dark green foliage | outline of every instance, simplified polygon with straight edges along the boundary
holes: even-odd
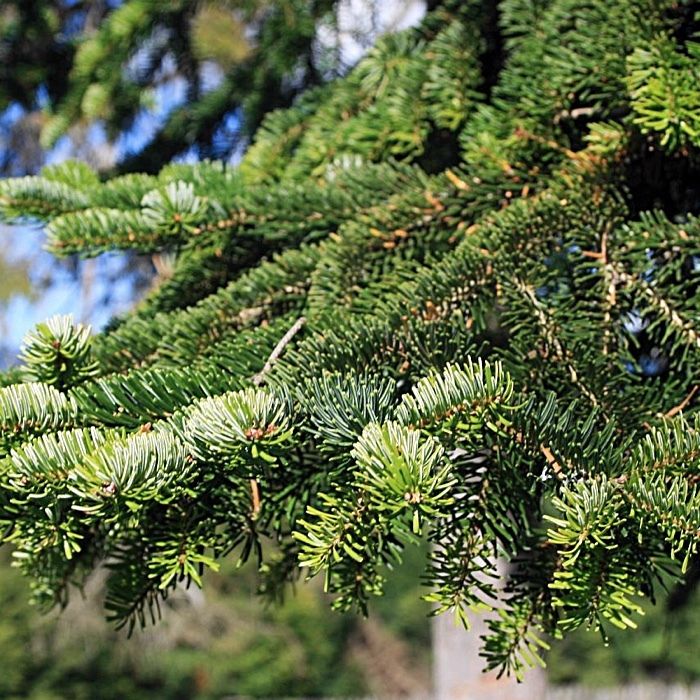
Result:
[[[158,177],[127,177],[100,186],[69,164],[35,179],[0,183],[0,203],[6,216],[33,215],[47,221],[53,250],[89,254],[113,247],[176,253],[175,274],[138,308],[92,341],[91,358],[73,353],[59,389],[39,382],[1,388],[3,521],[41,601],[62,601],[67,589],[105,559],[110,572],[107,609],[119,625],[143,623],[178,585],[194,583],[226,553],[257,554],[266,592],[274,596],[303,569],[322,574],[338,608],[366,610],[404,549],[426,539],[432,546],[424,579],[438,612],[453,610],[466,625],[471,610],[498,608],[484,645],[485,665],[520,675],[554,639],[583,625],[602,630],[635,627],[643,596],[652,598],[659,581],[678,581],[696,560],[700,517],[697,481],[700,426],[694,414],[700,363],[698,196],[699,154],[691,120],[697,62],[696,24],[690,3],[626,0],[620,3],[506,0],[442,3],[418,29],[383,39],[347,77],[304,97],[289,111],[270,114],[239,169],[209,163],[168,167]],[[512,562],[508,580],[496,586],[495,557]],[[269,538],[282,556],[267,564]]]

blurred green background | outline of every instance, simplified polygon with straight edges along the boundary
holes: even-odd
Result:
[[[426,697],[430,688],[430,625],[428,605],[421,601],[418,583],[426,552],[419,547],[407,551],[406,561],[389,580],[385,596],[376,600],[367,619],[332,612],[317,580],[300,584],[282,605],[268,604],[256,593],[257,577],[252,565],[239,570],[231,560],[219,572],[208,577],[204,590],[181,591],[167,606],[161,623],[127,638],[125,633],[114,631],[101,617],[101,579],[93,579],[82,598],[77,595],[65,611],[42,615],[27,604],[27,584],[9,565],[10,552],[5,548],[0,573],[0,659],[0,697],[38,700],[152,698],[175,700],[239,697],[339,697],[385,696]],[[686,605],[669,615],[663,605],[649,607],[638,632],[613,634],[608,647],[601,644],[598,634],[581,630],[553,648],[548,657],[548,674],[551,683],[577,683],[600,687],[645,680],[692,682],[700,677],[700,600],[695,592]]]
[[[416,583],[424,552],[414,549],[367,620],[332,612],[317,582],[300,584],[283,605],[266,605],[256,593],[257,579],[252,566],[237,570],[234,562],[228,562],[219,573],[209,577],[204,590],[183,591],[170,602],[160,623],[127,639],[125,633],[112,630],[102,617],[100,605],[101,588],[99,578],[92,581],[82,600],[78,595],[61,614],[42,615],[27,604],[27,584],[9,565],[9,551],[5,548],[0,573],[0,660],[0,697],[38,700],[149,699],[177,700],[241,697],[356,697],[370,694],[420,696],[429,692],[430,638],[427,604],[420,601]]]

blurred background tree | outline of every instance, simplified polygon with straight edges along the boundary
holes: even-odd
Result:
[[[299,93],[343,74],[382,31],[399,29],[416,21],[426,11],[422,1],[380,3],[373,0],[130,0],[8,0],[0,3],[0,173],[17,175],[35,172],[47,158],[81,156],[102,170],[155,172],[175,158],[230,158],[243,148],[267,111],[289,105]]]
[[[156,697],[163,700],[206,700],[233,696],[256,697],[358,697],[366,694],[427,696],[429,684],[429,630],[425,608],[416,602],[415,575],[420,555],[407,564],[405,576],[392,584],[380,606],[373,611],[371,622],[328,612],[329,603],[317,585],[302,585],[283,606],[263,606],[256,592],[255,570],[234,572],[232,563],[210,579],[205,596],[200,592],[183,592],[169,608],[162,623],[128,640],[105,624],[100,610],[101,579],[93,579],[84,601],[76,600],[60,615],[40,616],[27,605],[26,581],[6,564],[7,551],[0,576],[0,603],[4,611],[0,624],[0,653],[3,659],[3,672],[0,676],[0,697],[39,700],[137,700]]]

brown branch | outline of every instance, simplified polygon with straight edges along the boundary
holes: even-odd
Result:
[[[558,461],[549,447],[542,442],[539,446],[540,451],[543,455],[548,465],[554,473],[555,477],[561,481],[565,478],[564,469],[559,461]],[[506,431],[510,433],[517,444],[525,446],[525,437],[521,431],[516,432],[511,429],[506,428]],[[570,463],[566,462],[566,466],[570,472],[573,471],[573,467]]]
[[[694,385],[686,397],[677,405],[672,408],[664,414],[664,417],[671,418],[677,414],[685,409],[692,400],[699,388],[699,385]]]
[[[256,479],[250,479],[250,483],[252,504],[252,515],[253,519],[256,519],[260,510],[261,506],[261,501],[260,490],[259,485]]]
[[[557,460],[549,447],[543,444],[540,445],[540,450],[544,456],[547,463],[555,474],[556,478],[560,480],[564,479],[564,470],[560,463]],[[571,470],[571,465],[567,464],[567,465]]]

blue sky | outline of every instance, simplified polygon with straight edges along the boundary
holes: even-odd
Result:
[[[77,264],[83,268],[76,275],[64,264],[42,249],[45,237],[43,229],[39,226],[12,226],[0,225],[0,237],[3,249],[2,253],[7,263],[27,268],[31,287],[36,290],[36,299],[30,299],[22,294],[15,294],[2,304],[2,346],[18,350],[24,336],[36,323],[55,314],[73,314],[74,318],[91,324],[95,330],[103,327],[112,316],[128,310],[134,302],[133,276],[124,273],[125,259],[117,253],[103,255],[92,261],[82,261]],[[86,264],[92,266],[89,289],[82,284],[83,273]]]

